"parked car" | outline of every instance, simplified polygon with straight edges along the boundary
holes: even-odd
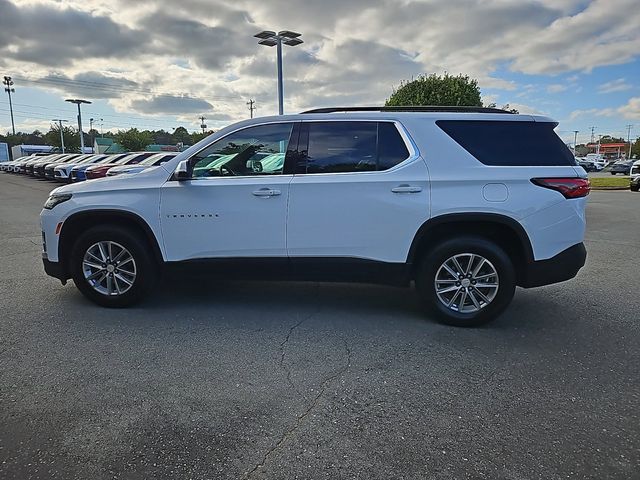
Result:
[[[123,157],[114,163],[110,164],[103,164],[91,166],[86,169],[86,179],[93,179],[105,177],[108,171],[115,166],[135,165],[152,155],[155,152],[134,152]]]
[[[603,167],[602,167],[597,163],[591,160],[589,160],[582,158],[584,159],[575,159],[577,160],[577,164],[583,168],[587,172],[596,172],[602,170]]]
[[[86,180],[86,171],[90,166],[97,165],[113,165],[119,160],[130,154],[127,153],[121,154],[109,155],[105,158],[94,163],[93,165],[89,164],[79,165],[75,166],[71,169],[70,174],[71,182],[80,182]]]
[[[32,175],[38,178],[44,178],[44,170],[47,165],[54,162],[65,162],[79,157],[82,155],[75,153],[77,154],[64,154],[54,160],[50,159],[44,159],[40,161],[33,164],[32,168],[33,172]]]
[[[136,164],[115,166],[108,170],[107,176],[114,176],[122,174],[132,174],[139,173],[142,171],[151,167],[160,165],[168,161],[177,155],[178,152],[160,152],[162,153],[157,153],[150,156]]]
[[[43,161],[43,157],[39,156],[35,156],[24,164],[24,169],[21,169],[21,173],[24,173],[33,176],[34,174],[34,166],[39,163]],[[66,154],[54,154],[48,156],[46,160],[55,160],[61,157]]]
[[[74,160],[70,162],[61,164],[55,164],[53,167],[55,181],[64,182],[70,182],[71,180],[70,174],[72,169],[77,166],[89,166],[107,158],[108,154],[96,154],[94,155],[88,155],[87,158],[83,158],[80,160]]]
[[[640,190],[640,160],[636,160],[632,165],[630,172],[630,190],[636,192]]]
[[[623,175],[629,175],[632,166],[634,162],[631,160],[621,160],[616,162],[610,166],[610,172],[613,176],[619,173]]]
[[[513,114],[499,109],[451,107],[422,108],[366,107],[313,110],[302,114],[249,119],[216,132],[159,167],[138,173],[60,187],[52,191],[41,214],[45,271],[65,283],[69,278],[93,302],[108,307],[124,307],[141,300],[152,288],[164,264],[205,262],[212,274],[268,278],[414,285],[430,311],[446,323],[459,326],[481,325],[507,309],[517,286],[529,288],[572,279],[585,263],[585,204],[591,187],[583,169],[575,165],[571,152],[553,130],[557,123],[547,117]],[[193,171],[227,155],[224,161],[194,177]]]
[[[55,175],[54,172],[54,168],[59,165],[71,164],[73,163],[80,162],[93,155],[87,154],[81,154],[77,155],[71,155],[67,157],[61,158],[45,164],[41,167],[43,170],[43,177],[49,180],[54,180]]]

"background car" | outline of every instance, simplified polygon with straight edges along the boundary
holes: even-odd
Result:
[[[610,166],[610,172],[613,176],[619,173],[623,175],[629,175],[631,168],[633,164],[633,161],[625,160],[621,160],[616,162]]]
[[[24,164],[24,168],[19,172],[29,175],[34,175],[34,165],[42,161],[44,159],[41,157],[37,157],[33,156],[35,157],[31,159]],[[49,160],[55,160],[61,157],[66,154],[55,154],[48,157]]]
[[[594,161],[585,159],[583,158],[578,158],[580,159],[576,159],[579,166],[581,166],[585,171],[589,172],[598,171],[602,170],[602,167]]]
[[[44,170],[47,165],[54,162],[54,159],[48,158],[33,164],[33,171],[32,175],[38,178],[44,178],[44,174],[45,174]],[[56,162],[64,162],[69,161],[74,158],[80,157],[80,154],[65,154],[60,157],[55,159]]]
[[[110,155],[92,164],[87,164],[77,165],[72,168],[69,175],[71,182],[78,182],[86,180],[86,170],[93,165],[113,165],[119,160],[129,155],[130,154],[124,153],[125,154]]]
[[[112,164],[97,165],[86,168],[86,179],[93,179],[105,177],[110,169],[117,165],[133,165],[138,163],[154,154],[154,152],[135,152],[124,156]]]
[[[162,164],[176,156],[179,152],[162,152],[150,156],[147,158],[134,165],[126,165],[116,166],[108,170],[107,176],[113,176],[123,174],[133,174],[138,173],[148,168]]]
[[[631,179],[630,182],[630,187],[631,191],[635,191],[636,192],[640,190],[640,160],[636,160],[632,165],[630,172]]]
[[[58,159],[44,165],[44,177],[49,180],[54,180],[54,168],[59,165],[70,163],[75,163],[83,160],[93,155],[82,154],[82,155],[75,156],[73,155],[63,159]]]
[[[76,166],[83,165],[89,166],[108,157],[108,154],[99,154],[95,155],[88,155],[87,158],[83,158],[78,161],[77,159],[70,162],[60,164],[56,164],[53,166],[54,174],[54,180],[62,182],[66,182],[70,181],[70,173],[72,168]]]

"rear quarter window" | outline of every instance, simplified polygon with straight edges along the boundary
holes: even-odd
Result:
[[[491,121],[440,120],[435,123],[449,136],[478,160],[485,165],[498,166],[568,166],[575,165],[575,160],[571,152],[554,131],[555,124],[539,122]]]

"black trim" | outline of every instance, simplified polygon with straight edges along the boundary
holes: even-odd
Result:
[[[143,218],[136,214],[128,211],[113,209],[102,209],[98,210],[81,211],[74,214],[64,221],[59,237],[58,252],[59,259],[63,262],[65,262],[63,255],[70,249],[71,245],[67,245],[67,241],[72,241],[73,239],[67,240],[66,235],[69,231],[69,226],[86,219],[92,220],[101,217],[121,217],[134,222],[143,230],[147,239],[151,244],[154,257],[158,263],[163,263],[163,259],[158,240],[149,225]]]
[[[419,246],[422,240],[434,227],[445,224],[461,224],[467,222],[480,222],[493,223],[507,226],[514,231],[520,240],[525,256],[525,261],[528,263],[534,260],[533,250],[528,235],[520,223],[513,218],[498,214],[488,213],[455,213],[437,216],[426,221],[419,229],[415,236],[410,248],[407,260],[408,263],[413,263]],[[471,234],[475,233],[477,234],[483,232],[468,232]]]
[[[565,250],[549,259],[538,261],[529,262],[525,266],[522,279],[519,285],[525,288],[537,287],[565,281],[575,277],[580,269],[584,266],[587,254],[586,249],[583,243],[579,243]]]
[[[46,274],[50,276],[58,279],[64,283],[70,278],[63,266],[63,264],[59,262],[53,262],[48,260],[47,255],[43,253],[42,257],[44,269]]]
[[[326,113],[343,112],[441,112],[464,113],[487,113],[514,114],[511,112],[497,108],[485,107],[461,106],[384,106],[380,107],[370,106],[363,106],[359,107],[331,107],[314,109],[301,112],[301,114]]]
[[[190,273],[203,274],[208,277],[237,280],[264,280],[336,282],[376,284],[402,286],[408,286],[410,278],[410,270],[409,265],[402,263],[392,263],[363,259],[340,257],[280,257],[270,258],[258,257],[256,258],[233,258],[199,259],[165,263],[165,268],[169,271],[176,273]]]

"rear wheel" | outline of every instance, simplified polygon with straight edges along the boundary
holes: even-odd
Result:
[[[416,276],[416,289],[429,310],[436,315],[441,322],[454,326],[469,327],[482,325],[494,319],[509,305],[515,292],[516,278],[514,267],[506,253],[497,245],[483,238],[468,236],[445,241],[434,248],[423,258]]]
[[[148,245],[138,234],[114,225],[94,227],[85,232],[77,241],[72,249],[70,270],[76,287],[88,298],[97,304],[107,307],[125,307],[140,301],[152,287],[157,276],[157,266],[149,252]]]
[[[630,187],[631,192],[632,191],[637,192],[640,190],[640,183],[635,185],[633,183]]]

